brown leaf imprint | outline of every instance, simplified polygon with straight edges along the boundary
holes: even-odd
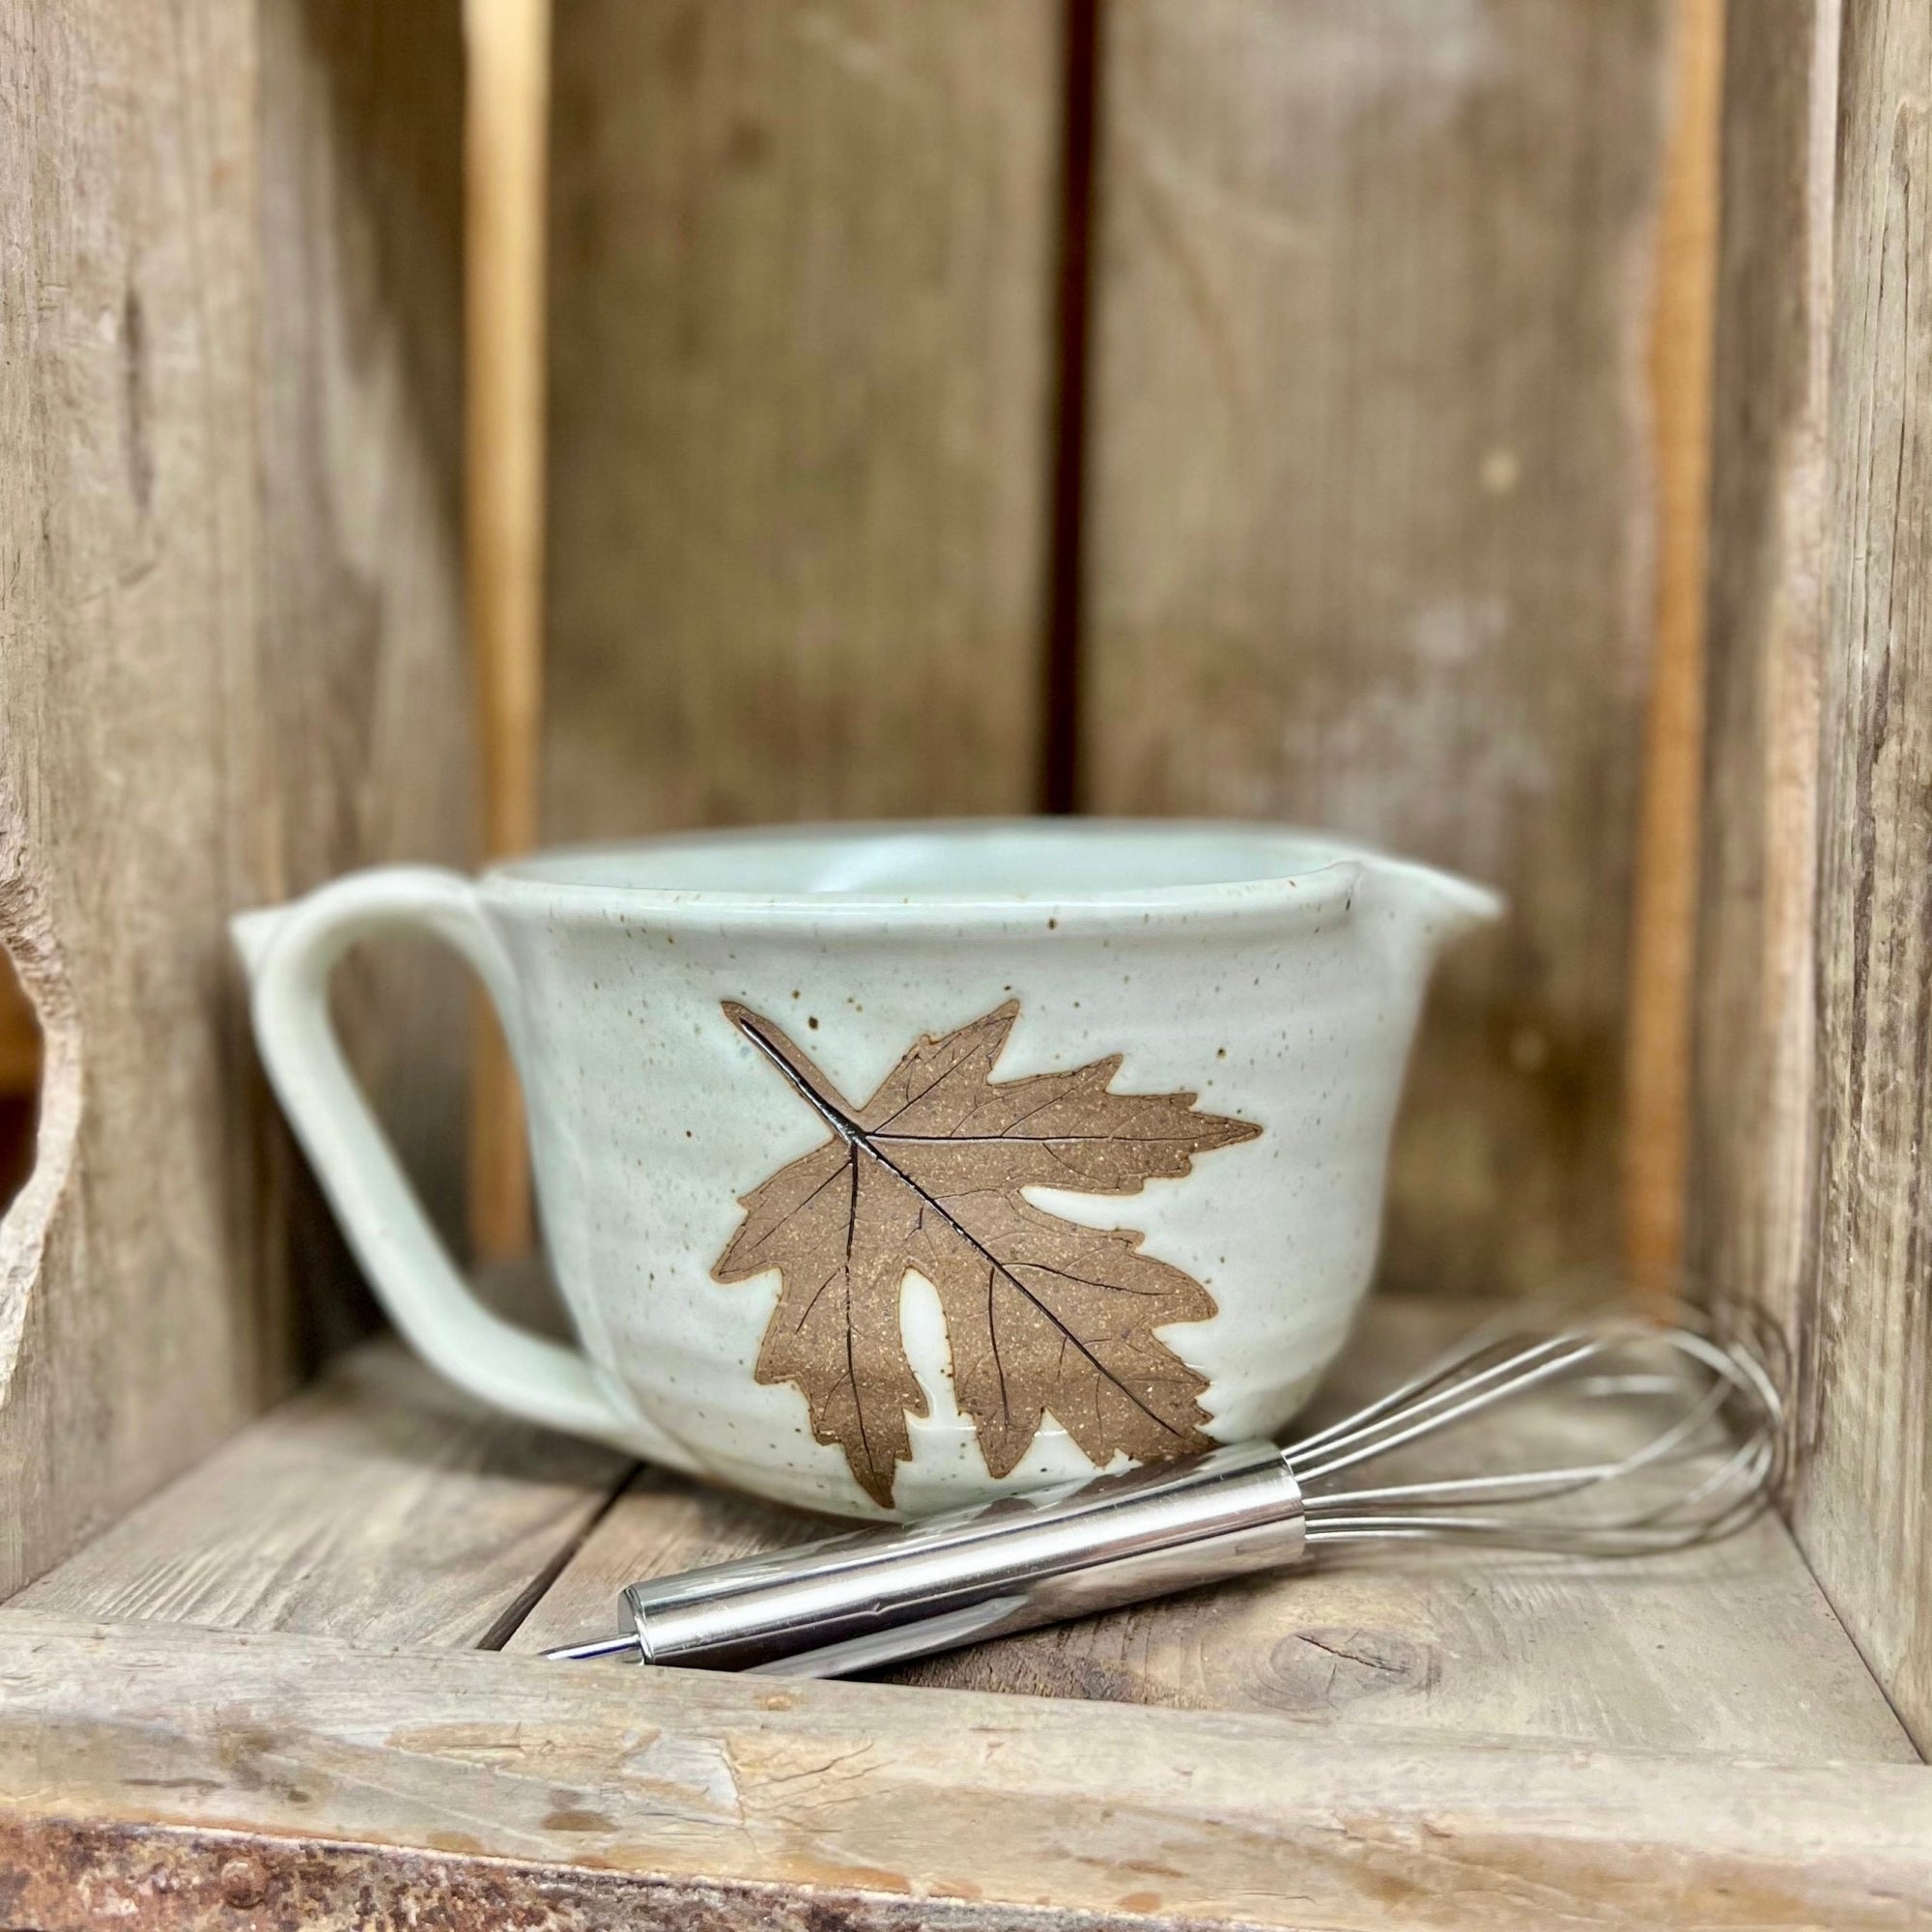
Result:
[[[1155,1337],[1160,1326],[1209,1318],[1217,1305],[1186,1272],[1141,1253],[1138,1231],[1090,1229],[1035,1208],[1020,1191],[1033,1185],[1111,1196],[1137,1193],[1148,1179],[1183,1177],[1196,1154],[1256,1137],[1259,1125],[1194,1110],[1195,1094],[1112,1094],[1121,1055],[1069,1070],[996,1083],[990,1074],[1020,1010],[1015,1000],[945,1036],[920,1037],[863,1106],[854,1107],[776,1023],[730,1000],[723,1009],[825,1122],[830,1138],[741,1198],[746,1216],[712,1270],[722,1284],[779,1269],[782,1286],[754,1371],[760,1384],[793,1381],[807,1397],[815,1439],[842,1447],[855,1477],[874,1501],[890,1506],[897,1464],[911,1457],[906,1416],[928,1411],[901,1341],[900,1295],[905,1274],[916,1271],[937,1290],[948,1327],[955,1396],[996,1478],[1015,1467],[1049,1411],[1097,1466],[1122,1451],[1141,1463],[1205,1448],[1204,1378]]]

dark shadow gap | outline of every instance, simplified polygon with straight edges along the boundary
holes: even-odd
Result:
[[[39,1122],[43,1054],[40,1025],[36,1011],[5,949],[0,947],[0,1213],[4,1213],[29,1179],[34,1165]]]
[[[644,1464],[633,1463],[621,1473],[600,1504],[576,1532],[557,1548],[509,1605],[502,1611],[476,1643],[480,1651],[501,1651],[632,1486]]]
[[[1049,529],[1045,636],[1045,698],[1040,804],[1048,813],[1068,813],[1080,808],[1080,681],[1083,624],[1084,497],[1100,44],[1099,0],[1065,0],[1059,244],[1055,318]]]

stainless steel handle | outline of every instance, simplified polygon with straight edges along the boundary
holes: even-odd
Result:
[[[1301,1491],[1279,1447],[1265,1442],[1230,1446],[1185,1462],[1150,1465],[1038,1495],[1012,1497],[911,1526],[844,1536],[632,1587],[623,1592],[636,1637],[554,1654],[587,1656],[622,1649],[650,1662],[805,1676],[838,1675],[1298,1560],[1307,1545]]]

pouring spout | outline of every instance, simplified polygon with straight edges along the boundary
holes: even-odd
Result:
[[[1365,867],[1364,887],[1371,901],[1385,913],[1425,959],[1432,959],[1448,944],[1475,928],[1497,921],[1506,909],[1506,899],[1492,889],[1418,863],[1377,856]]]

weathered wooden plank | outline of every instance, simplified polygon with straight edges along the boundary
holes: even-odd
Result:
[[[39,1007],[47,1049],[36,1171],[0,1231],[0,1583],[11,1589],[221,1438],[285,1385],[298,1346],[296,1274],[323,1307],[327,1270],[304,1265],[286,1142],[269,1145],[223,929],[225,915],[372,856],[460,852],[466,782],[454,571],[436,541],[453,470],[454,385],[438,394],[435,242],[437,92],[422,35],[434,10],[213,0],[176,6],[66,0],[0,9],[9,99],[0,143],[0,410],[9,453],[0,486],[0,934]],[[454,1047],[422,998],[393,999],[354,1028],[412,1151],[449,1138]]]
[[[1273,1712],[1387,1735],[1513,1736],[1634,1747],[1909,1760],[1915,1753],[1780,1527],[1769,1521],[1725,1548],[1641,1566],[1419,1556],[1262,1581],[1134,1609],[905,1667],[899,1682],[1194,1708]],[[77,1618],[133,1618],[454,1647],[499,1641],[525,1653],[612,1627],[620,1584],[823,1532],[823,1523],[655,1472],[640,1472],[608,1514],[598,1514],[626,1472],[620,1460],[491,1414],[446,1388],[390,1341],[349,1353],[320,1385],[272,1413],[16,1598],[13,1607]],[[1381,1304],[1323,1405],[1340,1412],[1430,1354],[1462,1321],[1438,1300]],[[1485,1436],[1492,1457],[1574,1457],[1603,1446],[1531,1408]]]
[[[1345,828],[1500,885],[1513,900],[1509,924],[1448,963],[1419,1053],[1393,1176],[1385,1272],[1397,1284],[1492,1293],[1614,1263],[1630,892],[1652,605],[1646,440],[1640,398],[1659,180],[1666,10],[1653,0],[1464,0],[1120,1],[1104,9],[1088,519],[1082,803],[1107,810],[1274,814]]]
[[[1642,758],[1642,791],[1634,902],[1622,1181],[1625,1264],[1632,1290],[1650,1309],[1665,1310],[1682,1291],[1688,1179],[1702,778],[1715,316],[1719,220],[1725,0],[1677,0],[1671,11],[1669,128],[1664,152],[1649,347],[1649,379],[1654,450],[1656,585],[1651,690]]]
[[[1719,327],[1716,362],[1705,795],[1689,1253],[1693,1272],[1713,1295],[1754,1302],[1793,1334],[1801,1309],[1816,1156],[1813,1139],[1814,957],[1820,676],[1824,645],[1828,373],[1837,84],[1837,6],[1815,0],[1742,0],[1727,58]]]
[[[684,1672],[602,1672],[504,1656],[399,1651],[383,1660],[316,1639],[43,1622],[0,1612],[0,1809],[12,1917],[55,1928],[109,1907],[135,1922],[216,1923],[217,1902],[270,1916],[299,1900],[304,1924],[366,1923],[376,1883],[408,1875],[417,1915],[448,1904],[453,1923],[499,1923],[526,1909],[571,1926],[621,1909],[644,1923],[772,1924],[777,1894],[818,1924],[1093,1924],[1137,1914],[1161,1924],[1539,1929],[1560,1920],[1603,1926],[1900,1926],[1932,1910],[1932,1783],[1921,1766],[1787,1766],[1449,1746],[1403,1749],[1326,1737],[1284,1720],[838,1685],[791,1685]],[[443,1853],[383,1868],[378,1850]]]
[[[1825,1590],[1921,1747],[1932,1742],[1932,1544],[1923,1504],[1932,1476],[1932,1349],[1923,1316],[1932,1209],[1922,1186],[1932,1060],[1932,623],[1925,593],[1932,577],[1932,453],[1923,396],[1932,373],[1932,306],[1917,269],[1927,243],[1921,204],[1932,162],[1924,102],[1932,80],[1932,7],[1799,4],[1751,11],[1730,90],[1732,206],[1726,245],[1719,426],[1711,760],[1713,790],[1700,1043],[1701,1257],[1717,1296],[1759,1301],[1796,1328],[1799,1344],[1793,1524]]]
[[[527,852],[537,843],[542,701],[545,462],[548,160],[552,0],[493,0],[466,7],[465,171],[466,584],[477,698],[483,854],[492,861]],[[479,999],[469,1116],[469,1221],[475,1253],[492,1262],[526,1255],[533,1243],[532,1184],[526,1117],[499,1020]]]
[[[1768,1518],[1727,1544],[1647,1561],[1577,1561],[1494,1552],[1386,1549],[1350,1562],[1138,1607],[911,1666],[904,1681],[1290,1715],[1369,1734],[1391,1729],[1466,1739],[1521,1739],[1626,1748],[1910,1761],[1918,1754],[1833,1616],[1783,1525]],[[1487,1469],[1577,1464],[1631,1450],[1655,1432],[1656,1416],[1581,1413],[1562,1395],[1510,1406],[1378,1470],[1399,1481]],[[1471,1314],[1436,1297],[1379,1298],[1310,1418],[1311,1426],[1353,1411],[1475,1326]]]
[[[823,815],[1025,810],[1038,797],[1062,9],[1020,0],[935,8],[843,0],[802,8],[786,0],[579,0],[556,17],[553,217],[551,547],[545,832],[570,838],[703,822]]]
[[[1767,1519],[1733,1544],[1644,1564],[1586,1563],[1463,1553],[1436,1558],[1414,1550],[1344,1568],[1261,1579],[1093,1618],[903,1666],[895,1681],[973,1690],[1293,1716],[1352,1730],[1561,1740],[1582,1745],[1911,1761],[1918,1755],[1837,1624],[1782,1526]],[[511,1650],[534,1651],[617,1628],[616,1594],[623,1584],[824,1533],[810,1520],[646,1470],[596,1525],[509,1641]],[[1342,1414],[1388,1387],[1473,1324],[1470,1312],[1441,1299],[1378,1300],[1311,1420]],[[1460,1453],[1505,1467],[1587,1457],[1605,1448],[1604,1416],[1583,1435],[1557,1410],[1532,1405],[1499,1414],[1465,1436]]]
[[[1794,1504],[1800,1536],[1833,1602],[1921,1744],[1932,1744],[1932,1349],[1926,1288],[1932,1258],[1932,1191],[1925,1186],[1926,1150],[1932,1143],[1932,286],[1920,271],[1932,243],[1932,3],[1906,0],[1885,7],[1852,3],[1844,11],[1838,95],[1839,141],[1830,402],[1827,644],[1823,679],[1817,944],[1819,1197],[1816,1202],[1815,1271],[1805,1317],[1801,1463]]]
[[[231,698],[255,648],[252,349],[253,10],[233,0],[200,0],[185,9],[72,4],[0,9],[9,106],[0,120],[0,406],[7,454],[0,490],[0,933],[41,1009],[48,1043],[38,1173],[0,1229],[0,1582],[15,1582],[156,1479],[218,1439],[273,1376],[275,1311],[236,1304],[223,1286],[232,1266],[259,1264],[244,1200],[248,1171],[224,1090],[235,1038],[206,997],[233,888],[228,834],[252,780]]]
[[[471,1647],[493,1643],[587,1528],[630,1466],[612,1452],[551,1435],[490,1410],[441,1382],[391,1339],[346,1353],[318,1384],[265,1417],[15,1598],[13,1606],[52,1615],[99,1620],[150,1619],[237,1630],[287,1630],[368,1642]]]
[[[260,868],[242,903],[272,903],[359,866],[404,858],[468,865],[476,845],[470,692],[462,595],[461,128],[463,68],[460,0],[395,7],[374,0],[270,0],[260,9],[261,275],[257,397],[262,526],[261,668],[252,699],[267,722],[257,790],[235,821],[235,840]],[[347,1047],[441,1228],[461,1230],[464,1070],[469,1053],[461,969],[432,947],[385,947],[343,963],[334,1000]],[[266,1216],[282,1219],[311,1355],[366,1329],[370,1316],[332,1223],[262,1091],[276,1166]]]

